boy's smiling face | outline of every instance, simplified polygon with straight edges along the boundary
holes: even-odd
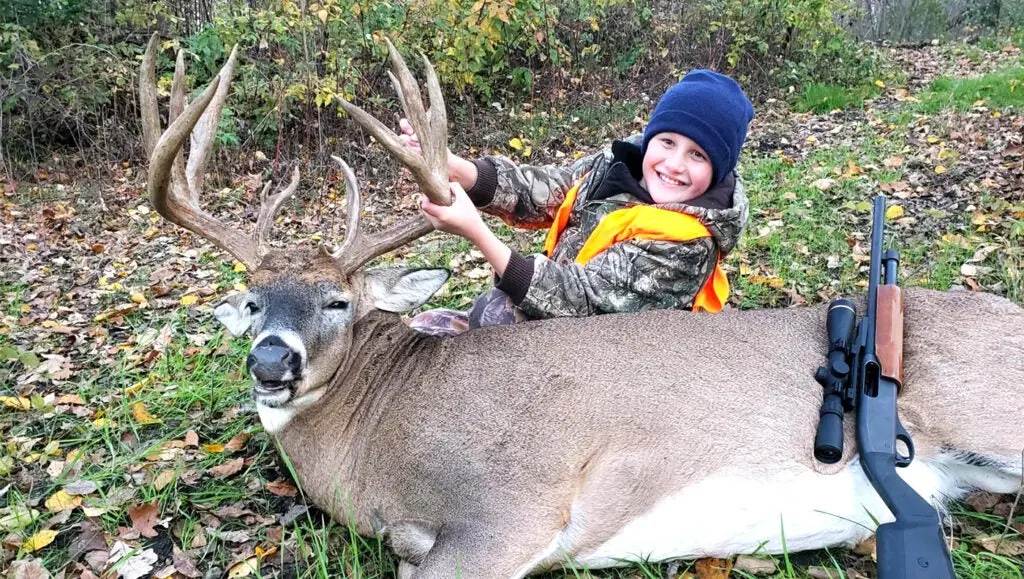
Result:
[[[642,163],[642,184],[650,194],[656,204],[685,202],[700,196],[710,187],[713,175],[713,169],[710,159],[704,150],[693,140],[681,134],[670,132],[656,134],[649,142]]]

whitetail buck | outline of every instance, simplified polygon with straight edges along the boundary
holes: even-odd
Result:
[[[348,232],[339,250],[266,251],[265,235],[279,206],[296,190],[297,178],[264,205],[252,238],[226,226],[198,207],[203,165],[231,75],[234,53],[217,79],[185,109],[180,59],[166,133],[160,134],[154,80],[155,38],[146,53],[140,86],[146,144],[151,151],[148,188],[155,208],[168,219],[209,239],[251,268],[249,291],[227,297],[215,313],[232,333],[254,335],[248,366],[260,419],[293,463],[301,486],[317,505],[364,535],[384,535],[402,561],[400,575],[408,577],[519,577],[560,564],[600,567],[627,561],[772,552],[803,550],[859,542],[891,516],[857,464],[849,416],[846,454],[838,464],[824,468],[811,455],[822,392],[813,375],[826,354],[825,307],[725,312],[713,315],[666,311],[542,321],[475,330],[454,338],[435,338],[409,330],[397,313],[421,305],[447,280],[445,270],[363,269],[365,262],[431,231],[422,216],[371,237],[359,234],[359,190],[351,170],[341,162],[348,190]],[[904,387],[899,413],[916,445],[916,460],[900,473],[924,497],[938,507],[974,488],[1003,493],[1020,489],[1024,436],[1024,310],[1004,298],[979,293],[906,290]],[[414,80],[391,46],[403,102],[423,144],[424,158],[408,153],[389,129],[347,102],[346,110],[410,167],[424,192],[443,203],[448,197],[445,172],[446,124],[438,82],[426,63],[431,109],[426,114]],[[179,153],[190,133],[194,139],[187,168]]]

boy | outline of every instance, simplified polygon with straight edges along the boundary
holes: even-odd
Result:
[[[693,70],[661,97],[643,134],[613,144],[603,152],[582,159],[567,169],[548,166],[518,166],[504,157],[487,157],[470,162],[449,153],[449,169],[455,201],[449,208],[423,200],[421,208],[437,229],[462,236],[477,246],[498,275],[497,287],[478,297],[469,313],[435,309],[416,316],[409,325],[432,335],[454,335],[473,327],[514,323],[522,320],[668,308],[719,311],[728,296],[728,282],[718,262],[734,247],[747,220],[748,203],[734,170],[754,109],[738,84],[727,76],[707,70]],[[549,228],[544,255],[522,256],[497,239],[479,216],[478,208],[520,228]],[[402,122],[403,140],[415,149],[418,145],[407,122]]]

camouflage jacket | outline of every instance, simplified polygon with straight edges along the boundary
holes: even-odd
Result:
[[[568,191],[578,180],[583,179],[567,225],[549,258],[539,254],[525,257],[515,252],[498,284],[528,317],[537,319],[653,309],[691,309],[694,298],[708,280],[719,257],[734,249],[748,218],[748,200],[735,173],[699,197],[685,204],[662,204],[657,207],[697,216],[713,236],[686,242],[635,240],[616,243],[583,265],[575,263],[575,257],[603,217],[612,211],[652,200],[640,184],[642,158],[639,146],[640,134],[625,141],[617,141],[601,152],[581,159],[569,167],[517,165],[506,157],[487,157],[474,161],[480,173],[476,184],[467,192],[478,207],[516,227],[548,228]]]

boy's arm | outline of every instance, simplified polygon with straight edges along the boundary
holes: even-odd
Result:
[[[477,173],[476,182],[467,192],[476,206],[485,212],[494,215],[515,226],[535,229],[549,226],[568,191],[579,179],[607,155],[604,151],[580,159],[567,168],[554,165],[518,165],[509,158],[501,156],[489,156],[472,161]]]
[[[509,294],[526,315],[535,318],[578,316],[617,312],[629,312],[650,309],[691,309],[693,301],[709,278],[715,265],[716,247],[708,237],[688,242],[638,240],[616,243],[583,265],[573,263],[562,265],[539,255],[524,257],[513,252],[497,288]]]

